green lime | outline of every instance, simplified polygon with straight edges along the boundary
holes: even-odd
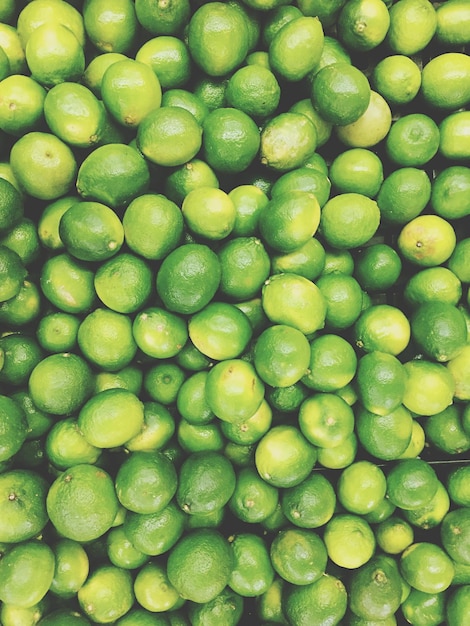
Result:
[[[261,240],[256,237],[235,237],[223,245],[218,252],[218,256],[221,268],[221,274],[220,289],[223,294],[237,301],[250,298],[256,296],[269,275],[270,267],[269,256]]]
[[[198,603],[206,603],[213,599],[224,589],[228,582],[234,565],[234,557],[228,541],[217,531],[213,529],[198,529],[190,532],[180,539],[170,552],[167,564],[167,574],[170,582],[182,597]]]
[[[287,387],[297,382],[306,374],[310,361],[310,346],[304,334],[299,330],[290,326],[279,324],[270,326],[259,335],[254,346],[254,365],[260,377],[264,382],[272,387]]]
[[[304,400],[300,406],[298,418],[300,430],[309,442],[315,446],[322,448],[336,447],[342,443],[352,434],[354,427],[354,415],[350,406],[338,395],[330,393],[317,393]]]
[[[440,134],[438,126],[434,120],[429,116],[423,113],[410,113],[402,116],[393,122],[385,141],[385,147],[388,157],[396,164],[401,167],[420,167],[426,164],[434,157],[438,150],[440,143]],[[427,0],[424,1],[429,4]]]
[[[337,24],[338,34],[339,39],[348,49],[356,51],[369,51],[377,47],[385,38],[390,25],[390,18],[388,8],[384,2],[375,0],[354,0],[345,5],[340,11]]]
[[[169,582],[164,566],[158,563],[148,562],[140,568],[134,581],[134,590],[137,602],[142,607],[153,614],[158,613],[164,614],[168,611],[172,610],[178,603],[179,595],[173,586]]]
[[[314,153],[317,146],[317,132],[314,123],[307,117],[301,113],[283,112],[269,119],[262,128],[260,138],[260,159],[262,164],[276,171],[285,172],[299,167]]]
[[[219,107],[208,114],[205,118],[203,124],[203,135],[202,144],[204,159],[217,173],[232,174],[237,174],[246,170],[254,160],[260,147],[260,133],[258,127],[250,116],[240,109],[229,107]]]
[[[343,568],[350,569],[355,569],[359,568],[370,560],[374,554],[376,542],[374,534],[369,524],[363,517],[349,513],[341,513],[334,516],[326,525],[323,537],[328,553],[329,558],[336,564]]]
[[[225,94],[228,105],[245,113],[254,118],[265,118],[273,114],[278,107],[281,95],[281,88],[274,73],[268,68],[258,65],[246,65],[238,70],[230,77]]]
[[[101,536],[111,528],[118,510],[118,500],[116,496],[113,481],[107,472],[91,464],[79,464],[60,474],[52,484],[47,495],[46,504],[49,517],[56,530],[64,537],[80,542],[93,540]]]
[[[282,509],[288,520],[296,526],[303,528],[318,528],[326,524],[333,516],[336,506],[336,494],[329,479],[320,472],[314,472],[298,485],[284,489],[281,495],[281,503]]]
[[[85,200],[93,200],[104,204],[113,209],[121,208],[127,205],[135,198],[147,190],[149,184],[150,176],[147,164],[141,153],[132,147],[121,143],[111,143],[97,147],[82,161],[77,174],[76,187],[79,194]]]
[[[150,162],[162,166],[177,166],[182,165],[195,157],[201,147],[202,139],[202,128],[192,114],[188,110],[175,106],[165,106],[159,108],[155,108],[147,114],[138,126],[137,133],[137,147]]]
[[[144,417],[143,403],[133,392],[120,388],[110,388],[95,394],[81,407],[78,417],[78,425],[85,438],[90,444],[99,448],[112,448],[123,444],[140,432]]]
[[[2,522],[0,526],[0,539],[2,543],[15,544],[31,539],[40,533],[47,522],[46,501],[48,486],[43,477],[29,470],[21,469],[12,469],[1,474],[0,483]]]
[[[141,552],[150,556],[157,556],[168,552],[178,541],[181,537],[186,524],[186,516],[174,502],[170,502],[164,509],[157,513],[143,514],[127,511],[123,525],[123,529],[126,536],[134,547]]]
[[[455,390],[455,380],[450,372],[443,364],[430,361],[424,359],[422,360],[413,360],[409,361],[404,364],[407,376],[403,401],[404,406],[418,415],[434,415],[444,410],[452,403]]]
[[[217,255],[207,246],[202,244],[191,243],[182,245],[168,254],[160,266],[156,280],[157,292],[165,305],[170,311],[187,314],[195,313],[208,304],[215,294],[219,286],[221,270]]]
[[[365,244],[376,234],[380,221],[380,212],[377,202],[366,196],[358,193],[349,192],[333,196],[322,208],[320,223],[320,234],[329,246],[341,249],[350,249],[359,247]]]
[[[371,94],[370,86],[367,78],[358,68],[346,62],[338,62],[324,67],[318,71],[313,80],[311,90],[311,96],[314,107],[318,110],[321,117],[335,125],[341,126],[353,123],[363,115],[368,107]]]
[[[437,15],[434,6],[427,0],[406,0],[399,5],[395,3],[389,8],[390,18],[390,24],[385,41],[393,52],[409,56],[414,55],[424,49],[431,41],[435,33],[437,25]]]
[[[377,458],[385,460],[397,460],[406,450],[412,437],[413,419],[409,411],[402,405],[385,415],[378,415],[362,409],[357,412],[355,425],[358,438],[361,444],[367,452]]]
[[[301,528],[289,528],[280,531],[275,537],[271,544],[270,551],[271,562],[278,575],[288,582],[294,585],[305,585],[313,583],[324,575],[328,557],[325,545],[320,537],[309,529]]]
[[[275,572],[271,563],[269,551],[263,538],[253,533],[247,532],[245,533],[238,533],[229,538],[230,543],[234,556],[234,566],[229,580],[228,585],[233,591],[243,597],[256,597],[267,591],[272,583],[274,578]]]
[[[402,509],[409,510],[416,509],[426,504],[432,499],[436,492],[438,487],[438,481],[437,476],[433,468],[421,458],[400,460],[394,464],[387,474],[387,496],[393,504]]]
[[[107,0],[87,0],[82,11],[85,29],[88,38],[97,50],[101,52],[110,52],[127,53],[133,44],[136,36],[137,22],[134,4],[128,0],[117,0],[110,10]]]
[[[194,235],[199,236],[209,240],[218,240],[225,239],[231,232],[235,224],[236,215],[235,206],[229,195],[221,189],[202,186],[190,191],[183,200],[181,209],[184,220],[187,227]]]
[[[457,219],[462,218],[470,214],[470,207],[467,193],[470,183],[470,168],[462,165],[454,165],[445,168],[439,172],[433,180],[431,194],[431,205],[435,213],[446,219]]]
[[[156,75],[161,86],[165,90],[181,87],[188,81],[191,71],[191,60],[188,49],[184,42],[176,37],[167,35],[163,35],[146,41],[138,50],[135,56],[135,60],[143,63],[149,66]]]
[[[0,598],[4,604],[27,608],[36,604],[43,599],[51,584],[54,573],[54,553],[48,545],[38,540],[29,540],[14,546],[3,556],[0,562]]]
[[[165,359],[176,356],[181,350],[185,344],[188,338],[188,332],[186,320],[181,317],[162,308],[158,307],[150,307],[139,311],[133,321],[132,330],[135,342],[143,353],[153,358]]]
[[[380,60],[374,67],[371,78],[372,83],[375,90],[382,95],[391,106],[396,106],[405,105],[413,101],[418,94],[421,83],[421,72],[419,67],[415,60],[404,54],[396,54],[387,56]]]
[[[331,392],[339,390],[352,381],[356,372],[358,359],[351,344],[339,335],[331,334],[327,333],[314,338],[310,344],[311,353],[309,371],[301,380],[310,389],[325,392]]]
[[[188,26],[188,45],[190,53],[195,62],[207,75],[217,77],[227,75],[241,64],[248,51],[249,43],[249,36],[247,23],[242,13],[229,4],[210,2],[201,6],[193,13]]]
[[[327,305],[325,324],[326,328],[333,329],[343,329],[351,327],[361,314],[362,306],[362,289],[357,279],[341,272],[330,272],[332,273],[322,275],[316,280],[316,284],[325,298]]]
[[[66,598],[73,597],[78,591],[87,579],[89,572],[89,559],[85,550],[81,544],[75,541],[66,538],[57,540],[52,546],[55,558],[55,567],[54,576],[51,585],[51,591],[58,596],[62,598]]]
[[[272,275],[265,283],[262,289],[262,304],[264,312],[271,322],[277,324],[284,324],[295,328],[308,335],[324,327],[326,312],[326,301],[317,285],[303,276],[287,273]]]
[[[67,417],[53,424],[47,434],[45,444],[45,452],[49,461],[52,465],[60,470],[65,470],[73,466],[84,463],[93,464],[97,462],[101,454],[101,450],[87,441],[80,429],[77,422],[77,418],[73,417]]]
[[[210,358],[219,361],[238,357],[246,348],[252,336],[252,328],[247,316],[234,305],[222,302],[211,302],[189,319],[188,328],[189,336],[194,345],[204,354]]]
[[[387,485],[385,475],[380,467],[369,461],[364,460],[353,463],[342,471],[338,480],[337,487],[338,500],[347,511],[360,515],[364,515],[375,509],[381,502],[385,496]]]
[[[300,15],[301,16],[291,20],[276,32],[269,43],[269,62],[274,72],[285,80],[295,82],[299,81],[306,77],[319,63],[323,46],[324,38],[323,26],[318,18]]]
[[[295,585],[287,587],[283,606],[285,614],[291,623],[300,625],[319,626],[325,623],[340,623],[346,612],[348,596],[345,586],[339,578],[329,574],[326,574],[314,582],[307,585]]]
[[[34,404],[41,410],[54,415],[67,415],[78,411],[88,399],[92,393],[93,377],[91,369],[87,362],[77,354],[71,353],[58,353],[47,356],[36,365],[31,373],[29,380],[29,391]]]
[[[127,509],[136,513],[145,514],[159,513],[167,506],[175,494],[177,485],[176,478],[176,471],[171,461],[160,452],[135,451],[120,466],[116,475],[115,484],[116,494],[121,504]]]
[[[136,312],[144,306],[152,292],[153,274],[147,262],[134,254],[124,252],[100,264],[94,276],[94,284],[97,295],[103,304],[113,311],[127,314]]]
[[[133,581],[129,572],[121,568],[111,565],[101,565],[92,572],[77,593],[78,603],[83,612],[95,622],[102,623],[110,623],[126,614],[131,608],[134,602]]]
[[[219,419],[233,423],[246,420],[252,416],[259,407],[264,397],[264,385],[252,365],[247,361],[239,359],[229,359],[219,362],[210,369],[206,382],[206,401],[213,412]]]
[[[242,522],[255,523],[261,523],[272,515],[278,505],[279,497],[278,489],[261,478],[258,471],[250,466],[240,469],[237,474],[235,488],[228,504],[231,512]]]
[[[256,468],[261,477],[271,485],[280,488],[292,487],[302,482],[310,473],[316,462],[317,455],[315,447],[306,439],[298,427],[291,425],[279,425],[270,429],[258,442],[255,453],[255,462]]]
[[[413,588],[426,593],[436,593],[444,591],[450,586],[454,572],[454,568],[451,559],[442,548],[435,544],[423,541],[414,543],[407,548],[402,554],[400,560],[400,570],[403,577]]]

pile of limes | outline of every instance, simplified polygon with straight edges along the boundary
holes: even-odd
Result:
[[[470,9],[469,0],[227,0],[2,0],[0,7],[0,622],[2,626],[235,626],[239,624],[307,626],[468,626],[470,618]]]

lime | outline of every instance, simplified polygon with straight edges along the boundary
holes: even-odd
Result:
[[[435,35],[437,40],[441,43],[453,46],[465,43],[468,39],[468,29],[470,21],[470,16],[467,5],[460,0],[451,0],[450,4],[440,5],[436,8],[437,24]]]
[[[371,92],[368,80],[364,74],[356,67],[346,62],[340,62],[324,66],[315,76],[312,83],[311,96],[314,107],[318,110],[321,117],[335,125],[340,126],[353,123],[364,114],[369,104]]]
[[[64,252],[49,258],[42,267],[40,278],[40,287],[46,298],[56,307],[62,311],[71,314],[84,313],[90,310],[95,301],[96,295],[93,283],[94,273],[92,269]]]
[[[262,127],[260,138],[260,159],[262,164],[273,170],[281,172],[292,170],[300,166],[314,153],[317,146],[317,132],[314,124],[306,115],[287,111],[270,118]]]
[[[40,533],[47,522],[46,501],[48,486],[43,478],[30,470],[20,469],[12,469],[1,474],[0,483],[2,522],[0,526],[0,540],[5,543],[14,544],[31,539]]]
[[[466,342],[467,336],[467,329],[465,320],[460,310],[450,303],[430,301],[420,304],[411,318],[411,330],[413,339],[426,356],[439,362],[446,362],[458,355]]]
[[[419,415],[433,415],[442,411],[452,403],[455,390],[455,381],[451,373],[443,364],[429,361],[424,359],[408,361],[404,365],[407,374],[407,378],[403,400],[403,404],[411,411]]]
[[[378,546],[385,552],[389,554],[401,554],[407,547],[413,543],[414,539],[414,532],[412,526],[406,521],[395,515],[391,516],[379,523],[376,528],[375,533]]]
[[[77,597],[79,605],[83,612],[94,621],[100,623],[110,623],[126,614],[132,606],[134,601],[133,584],[132,578],[129,572],[121,568],[111,565],[101,565],[92,572],[78,592]]]
[[[153,273],[145,260],[133,254],[125,252],[117,255],[105,262],[101,263],[94,276],[94,286],[97,294],[103,304],[115,312],[128,314],[136,312],[145,305],[152,291]]]
[[[168,505],[176,491],[176,471],[171,461],[164,454],[157,452],[135,451],[121,465],[116,475],[115,484],[116,494],[121,504],[128,510],[143,514],[159,513]]]
[[[404,516],[414,527],[426,529],[425,530],[439,526],[448,512],[450,507],[450,499],[445,487],[442,482],[439,482],[436,493],[430,501],[422,507],[404,512]]]
[[[289,253],[294,251],[308,242],[316,232],[320,222],[320,206],[316,196],[312,193],[300,190],[280,193],[270,200],[260,212],[259,221],[259,227],[261,238],[272,248],[277,252]]]
[[[459,52],[445,52],[434,57],[424,65],[422,72],[422,78],[420,92],[424,102],[432,107],[447,110],[455,110],[466,106],[470,100],[470,89],[466,88],[470,74],[470,61],[467,55]]]
[[[110,65],[118,61],[126,60],[126,55],[118,52],[104,52],[92,58],[86,66],[82,78],[83,84],[95,94],[99,99],[101,95],[101,85],[104,73]]]
[[[229,80],[226,91],[226,99],[229,106],[236,108],[255,118],[263,118],[273,114],[276,110],[279,104],[281,93],[281,89],[275,76],[270,69],[257,65],[248,65],[241,68],[234,73]]]
[[[230,5],[216,2],[210,2],[198,8],[193,14],[188,24],[188,46],[192,57],[198,66],[208,75],[217,77],[227,75],[241,64],[248,51],[249,41],[248,26],[242,13]]]
[[[351,192],[363,194],[371,198],[376,196],[380,189],[384,178],[382,162],[376,154],[370,150],[365,148],[352,148],[337,155],[332,161],[329,168],[329,177],[334,188],[341,193],[347,193]]]
[[[369,461],[364,460],[353,463],[342,471],[338,480],[337,486],[338,500],[346,510],[352,513],[363,515],[368,513],[376,508],[385,496],[387,485],[385,475],[380,467]]]
[[[236,237],[232,238],[222,245],[218,251],[218,255],[221,271],[220,289],[221,293],[237,302],[257,296],[264,283],[269,276],[270,270],[270,260],[267,250],[259,238],[252,236],[250,237]]]
[[[350,406],[340,396],[330,393],[317,393],[304,400],[300,406],[298,418],[300,430],[309,442],[315,446],[322,448],[333,448],[341,444],[352,434],[354,427],[354,415]]]
[[[373,621],[385,621],[389,618],[393,620],[401,603],[402,595],[402,586],[400,573],[397,564],[390,556],[380,554],[374,556],[364,565],[352,573],[349,590],[351,611],[366,623],[370,620]]]
[[[296,526],[303,528],[317,528],[326,524],[332,517],[334,513],[336,505],[336,494],[330,481],[322,474],[318,472],[314,472],[298,485],[284,489],[281,495],[281,503],[282,509],[288,520]]]
[[[440,535],[443,546],[448,556],[454,561],[468,565],[470,562],[470,556],[468,548],[468,540],[470,529],[468,510],[464,507],[457,507],[446,514],[442,521],[440,528]]]
[[[275,573],[270,558],[268,549],[263,538],[252,533],[239,533],[229,538],[230,543],[234,556],[234,566],[228,584],[231,589],[242,597],[253,597],[258,596],[267,591],[271,585],[273,581]]]
[[[164,4],[156,5],[150,0],[137,0],[135,4],[135,9],[138,21],[145,29],[154,35],[175,35],[182,31],[189,19],[190,13],[190,5],[189,0],[179,0],[168,5]]]
[[[356,0],[348,3],[340,10],[337,23],[338,35],[339,39],[348,49],[362,51],[362,52],[371,50],[375,48],[385,39],[390,23],[390,18],[388,8],[382,1],[372,0]]]
[[[85,57],[82,43],[77,38],[73,31],[65,25],[55,21],[47,21],[31,33],[25,46],[25,57],[32,77],[41,84],[48,87],[67,81],[77,81],[81,76],[85,68]]]
[[[220,240],[226,238],[231,232],[235,224],[236,214],[235,207],[232,200],[227,193],[217,188],[203,186],[192,190],[186,196],[183,201],[181,210],[187,227],[194,234],[210,240]]]
[[[34,197],[43,200],[52,200],[64,195],[70,190],[74,182],[77,171],[77,163],[74,155],[69,146],[56,136],[51,133],[34,131],[24,135],[14,143],[10,155],[10,161],[13,173],[24,191]]]
[[[403,401],[406,385],[406,371],[402,363],[394,355],[377,351],[372,351],[362,356],[359,360],[356,375],[356,383],[359,400],[366,410],[379,415],[387,415],[399,407]]]
[[[354,514],[348,513],[341,513],[336,515],[326,524],[323,537],[328,553],[329,558],[336,564],[345,569],[357,569],[369,561],[373,555],[376,543],[374,534],[369,524],[364,518]]]
[[[399,167],[391,172],[384,180],[377,195],[377,201],[382,218],[387,222],[394,224],[405,224],[422,213],[431,198],[432,186],[431,180],[425,170],[414,167]]]
[[[419,67],[413,59],[403,54],[396,54],[387,56],[380,60],[374,67],[371,77],[372,84],[376,91],[382,95],[391,106],[396,106],[405,105],[413,101],[418,94],[421,83],[421,72]]]
[[[327,172],[321,171],[320,169],[308,166],[308,160],[300,167],[281,175],[273,184],[271,190],[271,196],[273,200],[278,196],[287,193],[302,191],[310,193],[314,195],[322,208],[330,196],[331,186],[331,182],[328,177]]]
[[[120,143],[111,143],[95,148],[82,162],[77,173],[76,187],[79,194],[84,200],[93,200],[104,204],[113,209],[121,208],[127,205],[135,198],[147,190],[150,178],[148,167],[144,158],[139,152],[130,146]]]
[[[470,168],[460,165],[455,165],[442,169],[433,180],[431,195],[431,205],[435,213],[446,219],[457,219],[462,218],[470,214],[470,209],[467,192],[470,184]]]
[[[440,265],[449,259],[456,246],[456,236],[454,228],[451,223],[437,215],[420,215],[406,223],[399,234],[397,242],[398,250],[404,258],[414,264],[427,267]]]
[[[336,127],[336,133],[342,143],[348,146],[359,148],[369,148],[377,145],[386,137],[391,127],[392,121],[392,112],[387,102],[380,94],[371,89],[369,103],[364,113],[357,118],[354,122]]]
[[[280,274],[288,272],[300,275],[312,281],[316,281],[324,268],[325,256],[325,249],[318,239],[313,237],[304,244],[295,250],[289,253],[284,253],[277,254],[271,257],[271,269],[273,274]],[[326,298],[328,294],[324,293]]]
[[[271,543],[270,552],[271,561],[275,571],[286,581],[295,585],[304,585],[313,583],[324,575],[328,557],[325,545],[320,537],[309,529],[289,528],[279,532]]]
[[[110,448],[122,445],[128,440],[140,432],[144,417],[143,404],[133,392],[120,388],[110,388],[102,391],[91,397],[81,408],[78,418],[78,425],[85,438],[90,444],[99,448]]]
[[[380,291],[384,292],[395,286],[400,277],[402,268],[402,262],[397,252],[392,247],[387,244],[381,243],[372,244],[359,251],[356,257],[354,274],[359,283],[362,288],[369,293]]]
[[[264,385],[251,364],[244,360],[238,359],[229,359],[219,362],[210,369],[206,382],[206,400],[210,408],[219,419],[233,423],[246,420],[252,416],[259,407],[264,397]]]
[[[60,597],[65,598],[72,597],[76,594],[87,578],[89,573],[89,558],[83,546],[77,542],[69,539],[60,539],[52,545],[55,558],[55,567],[54,576],[51,585],[51,591]]]
[[[137,135],[137,146],[144,156],[154,164],[166,166],[178,166],[190,161],[198,152],[201,146],[202,138],[202,128],[190,112],[180,107],[170,106],[155,108],[148,114],[138,126]]]
[[[454,568],[451,560],[444,550],[437,545],[427,542],[420,542],[411,544],[402,554],[400,560],[400,570],[403,577],[413,588],[426,593],[436,593],[444,591],[450,586],[454,572]]]
[[[167,566],[167,574],[170,582],[182,597],[198,603],[206,603],[213,599],[224,589],[228,582],[234,565],[234,557],[229,543],[218,531],[211,529],[198,529],[187,533],[174,547],[169,554]]]
[[[236,626],[237,622],[242,618],[243,610],[243,597],[227,588],[226,588],[212,600],[203,604],[192,603],[188,608],[188,616],[194,626],[215,626],[222,619],[227,626]],[[183,625],[183,621],[177,623]]]
[[[359,441],[365,450],[374,457],[388,461],[398,459],[404,454],[410,443],[413,432],[413,419],[410,413],[406,407],[400,405],[393,411],[385,415],[378,415],[362,409],[357,412],[356,417],[356,430]]]
[[[184,42],[176,37],[167,35],[163,35],[146,41],[138,50],[135,56],[135,60],[143,63],[149,66],[156,75],[163,90],[167,90],[184,86],[190,77],[191,69],[191,60],[188,49]]]
[[[54,415],[66,415],[78,411],[91,395],[93,380],[91,369],[85,360],[79,355],[72,353],[60,353],[47,356],[36,365],[32,371],[29,380],[29,391],[34,404],[41,410]]]
[[[331,334],[327,333],[314,338],[311,342],[310,347],[311,353],[309,371],[301,380],[310,389],[325,392],[331,392],[339,390],[352,381],[356,372],[358,359],[354,350],[350,343],[345,339],[339,335]]]
[[[410,113],[402,116],[395,120],[392,124],[385,140],[385,147],[388,157],[396,164],[402,167],[421,167],[430,161],[436,154],[440,145],[440,134],[439,127],[433,119],[424,113]],[[423,0],[428,4],[428,0]]]
[[[174,502],[170,502],[164,509],[156,513],[147,514],[143,514],[127,511],[125,517],[123,525],[123,529],[126,536],[134,547],[142,553],[151,556],[157,556],[165,553],[169,550],[177,543],[181,536],[186,523],[186,516]]]
[[[118,501],[116,496],[112,479],[107,472],[95,466],[88,464],[81,464],[73,467],[59,475],[52,484],[47,495],[46,504],[49,517],[56,530],[64,537],[81,542],[96,539],[108,530],[112,525],[118,509]]]
[[[312,333],[324,326],[326,311],[326,302],[319,288],[311,281],[301,276],[289,273],[272,275],[265,283],[262,289],[262,304],[264,312],[272,323],[283,324],[294,327],[307,335]]]
[[[275,74],[288,81],[297,82],[306,77],[319,63],[323,46],[324,37],[323,26],[318,18],[301,15],[285,24],[275,32],[269,44],[269,62]]]
[[[245,350],[251,338],[252,332],[251,325],[246,315],[233,305],[221,302],[211,302],[205,308],[193,315],[188,324],[189,337],[195,346],[204,354],[213,360],[222,360],[236,358]]]
[[[306,374],[310,361],[310,346],[304,334],[299,330],[290,326],[280,324],[270,326],[259,335],[256,341],[254,349],[254,365],[258,374],[264,382],[272,387],[287,387],[297,382]]]
[[[277,488],[263,480],[255,469],[250,466],[241,469],[237,474],[235,488],[228,504],[231,511],[236,517],[243,522],[255,523],[262,522],[272,515],[278,505],[279,496]]]
[[[395,3],[389,8],[390,20],[390,24],[386,38],[386,42],[393,52],[409,56],[411,56],[423,50],[431,41],[435,33],[437,25],[437,16],[436,11],[432,3],[427,0],[406,0],[399,4]]]
[[[129,0],[117,0],[110,9],[107,0],[86,0],[82,13],[87,37],[99,51],[106,52],[127,53],[134,42],[137,26],[137,22],[134,4]]]
[[[320,234],[327,244],[335,248],[344,249],[349,249],[361,246],[368,242],[377,231],[380,221],[380,211],[376,202],[370,198],[362,194],[350,192],[336,195],[325,204],[322,210],[320,222]]]
[[[325,623],[340,623],[346,612],[348,594],[342,581],[334,576],[326,574],[313,583],[306,585],[295,585],[287,587],[283,606],[285,614],[291,623],[306,626],[319,626]]]
[[[270,429],[258,442],[255,453],[255,466],[262,479],[276,487],[291,487],[299,484],[309,475],[316,462],[317,455],[315,449],[296,426],[290,425],[279,425]]]
[[[439,154],[450,160],[460,161],[464,161],[469,158],[470,150],[468,138],[470,118],[468,111],[464,110],[451,113],[440,122],[439,127],[440,136],[439,149]]]
[[[208,164],[218,173],[236,174],[245,171],[254,160],[260,147],[260,132],[252,118],[245,112],[236,108],[228,107],[219,107],[208,114],[205,118],[203,124],[203,135],[202,144],[204,157]]]
[[[0,562],[0,598],[4,604],[28,608],[38,603],[45,596],[52,582],[54,571],[54,553],[48,545],[39,540],[29,540],[14,546],[3,556]]]
[[[51,462],[53,466],[61,470],[65,470],[75,465],[86,463],[87,464],[93,464],[97,462],[101,453],[100,449],[92,445],[86,440],[79,427],[75,417],[67,417],[53,424],[47,434],[45,444],[45,452],[49,461]]]
[[[208,304],[215,294],[219,286],[221,273],[218,257],[207,245],[191,243],[182,245],[168,254],[162,263],[157,273],[156,284],[158,294],[167,308],[171,311],[187,314],[195,313]]]
[[[411,337],[411,327],[408,319],[400,309],[394,306],[386,304],[377,304],[369,307],[363,311],[357,320],[354,326],[353,331],[355,343],[359,348],[367,352],[371,352],[375,350],[396,356],[402,353],[408,345]]]
[[[235,472],[231,463],[226,457],[217,452],[204,452],[190,454],[182,464],[179,472],[176,499],[179,505],[185,513],[192,514],[211,513],[225,505],[231,497],[235,488],[236,479]]]
[[[2,97],[0,101],[0,127],[6,132],[13,135],[18,136],[25,134],[29,132],[39,130],[43,119],[43,107],[46,94],[44,87],[28,76],[24,76],[20,74],[15,74],[2,79]]]
[[[436,493],[438,486],[438,478],[433,468],[422,459],[418,458],[414,459],[399,460],[392,466],[387,475],[387,496],[393,504],[402,509],[409,510],[416,509],[425,505],[433,498]]]

